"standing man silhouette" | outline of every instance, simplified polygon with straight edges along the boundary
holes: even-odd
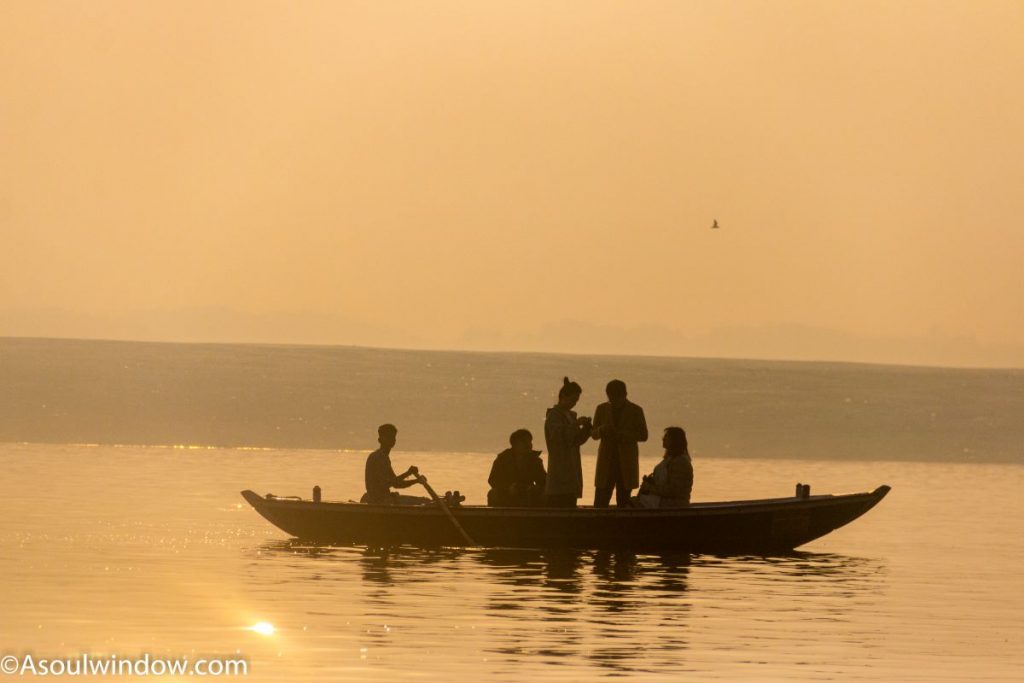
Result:
[[[638,443],[648,441],[648,429],[642,408],[627,399],[627,388],[623,381],[615,379],[606,384],[606,394],[609,400],[597,407],[594,417],[593,438],[600,440],[595,479],[595,507],[608,507],[613,488],[616,494],[616,504],[620,507],[630,506],[630,492],[639,485],[639,454]]]

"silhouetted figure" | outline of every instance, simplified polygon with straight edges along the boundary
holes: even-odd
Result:
[[[368,456],[365,467],[365,480],[366,492],[362,497],[360,502],[378,504],[419,504],[431,501],[427,498],[402,495],[392,491],[391,488],[405,488],[416,484],[415,478],[418,473],[417,467],[412,466],[400,476],[395,474],[390,458],[390,453],[396,443],[397,429],[393,424],[384,424],[378,427],[378,440],[381,447]]]
[[[627,389],[625,383],[617,379],[609,382],[606,387],[607,402],[599,405],[594,414],[593,437],[600,440],[596,470],[594,507],[608,507],[613,488],[616,494],[616,502],[619,507],[629,507],[631,491],[639,485],[639,455],[638,442],[645,442],[649,438],[643,408],[627,400]]]
[[[713,229],[719,229],[720,227],[717,221],[717,219],[714,219],[713,224],[711,227]]]
[[[581,386],[565,377],[558,395],[558,403],[547,411],[545,423],[545,437],[548,454],[548,470],[545,491],[547,505],[553,507],[576,507],[578,498],[582,496],[583,485],[580,447],[590,436],[592,425],[590,418],[579,417],[572,409],[578,401],[582,392]]]
[[[543,505],[546,475],[540,456],[541,451],[533,450],[533,436],[527,429],[518,429],[510,435],[510,447],[498,454],[493,464],[488,481],[492,489],[488,493],[488,506],[517,507]]]
[[[665,429],[663,440],[665,451],[662,461],[655,467],[651,475],[645,476],[637,496],[632,500],[636,506],[649,508],[663,507],[681,507],[689,504],[693,483],[694,475],[685,432],[682,428],[673,426]]]

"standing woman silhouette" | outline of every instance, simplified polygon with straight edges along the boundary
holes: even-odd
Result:
[[[545,491],[546,504],[550,507],[576,507],[578,498],[582,497],[583,483],[580,447],[590,436],[593,425],[589,417],[579,417],[572,409],[578,402],[582,392],[581,386],[565,377],[555,405],[547,410],[545,424],[545,437],[548,454],[548,470]]]

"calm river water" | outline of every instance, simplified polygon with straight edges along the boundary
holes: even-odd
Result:
[[[242,488],[305,496],[318,483],[328,499],[357,498],[361,491],[364,452],[105,447],[0,444],[3,494],[0,498],[0,654],[158,656],[242,656],[250,662],[249,680],[587,680],[611,675],[633,679],[938,680],[1021,680],[1024,676],[1024,465],[716,459],[696,462],[695,500],[789,496],[796,481],[811,482],[814,493],[863,491],[887,482],[894,490],[878,507],[853,524],[786,557],[659,556],[624,553],[333,548],[297,545],[258,516],[237,494]],[[483,501],[491,455],[395,452],[395,469],[417,463],[438,490],[460,488],[473,503]],[[273,633],[251,630],[259,621],[273,624]]]

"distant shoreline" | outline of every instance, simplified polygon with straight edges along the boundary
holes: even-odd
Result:
[[[257,342],[221,341],[174,341],[87,337],[65,337],[0,335],[0,342],[7,340],[21,340],[25,341],[118,344],[135,344],[196,347],[237,347],[315,349],[349,349],[353,350],[472,355],[485,356],[523,356],[612,359],[646,359],[680,361],[702,361],[748,363],[799,364],[833,366],[863,366],[885,368],[904,368],[908,369],[1016,372],[1024,373],[1024,366],[1003,366],[935,365],[911,363],[893,363],[850,360],[794,359],[718,356],[643,354],[581,353],[546,351],[491,350],[445,348],[431,348],[335,344]]]
[[[565,375],[581,383],[585,391],[577,410],[588,416],[604,398],[604,386],[613,377],[626,381],[632,398],[645,409],[652,438],[641,448],[645,454],[659,451],[661,429],[673,425],[686,428],[695,457],[732,457],[886,461],[1024,462],[1024,371],[822,362],[384,349],[367,347],[78,340],[0,337],[0,443],[202,445],[230,448],[363,450],[375,447],[377,425],[388,421],[399,426],[399,451],[494,453],[506,448],[511,431],[527,427],[543,449],[543,417]]]

